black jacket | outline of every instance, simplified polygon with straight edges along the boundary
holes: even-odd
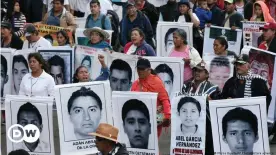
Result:
[[[242,27],[243,16],[239,13],[237,12],[230,16],[229,18],[229,22],[230,28],[233,26],[237,27],[241,29]],[[224,19],[225,20],[226,11],[223,11],[222,16],[223,18],[221,26],[224,27],[225,23]]]
[[[115,155],[113,154],[118,155],[129,155],[129,154],[126,148],[125,144],[118,143],[114,146],[113,150],[107,155]],[[100,153],[96,154],[99,155],[99,154]]]
[[[17,36],[13,33],[12,36],[11,42],[9,46],[11,48],[18,49],[16,50],[21,50],[23,46],[23,41]],[[1,47],[3,47],[4,46],[2,41],[1,43]]]
[[[276,35],[273,40],[271,42],[268,48],[268,51],[275,53],[276,53]],[[261,35],[258,39],[257,44],[258,42],[258,47],[263,41],[263,35]]]
[[[148,17],[152,26],[154,36],[156,33],[156,31],[157,23],[159,19],[159,14],[157,10],[154,5],[150,3],[147,1],[146,0],[144,6],[142,10],[139,11],[141,11]]]
[[[174,22],[175,18],[175,17],[178,13],[178,3],[176,2],[169,2],[169,0],[167,4],[160,7],[160,14],[161,14],[163,18],[163,22],[164,21]]]
[[[42,19],[42,14],[43,0],[21,0],[19,1],[20,5],[20,9],[22,13],[26,16],[26,20],[28,24],[29,23],[40,22]]]
[[[215,5],[215,6],[212,7],[210,11],[212,12],[212,15],[211,24],[217,26],[221,26],[224,19],[222,15],[223,14],[222,10]]]

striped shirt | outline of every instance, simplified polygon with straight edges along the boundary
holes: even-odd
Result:
[[[13,29],[16,35],[19,37],[23,36],[24,32],[24,30],[23,29],[26,22],[26,18],[24,14],[22,13],[15,13],[12,18]]]

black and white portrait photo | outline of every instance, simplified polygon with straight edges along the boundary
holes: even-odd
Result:
[[[205,132],[206,110],[206,96],[185,96],[181,95],[173,98],[172,103],[172,114],[171,147],[171,153],[178,149],[184,149],[204,151],[205,149]]]
[[[1,81],[1,99],[3,96],[4,98],[6,94],[11,94],[11,68],[12,54],[13,50],[9,49],[1,49]]]
[[[55,48],[47,49],[39,48],[38,51],[43,57],[47,62],[49,66],[49,71],[51,76],[54,78],[55,82],[56,85],[65,84],[71,83],[72,72],[73,54],[73,49],[68,47],[66,47],[60,48],[62,47],[57,48],[53,47]]]
[[[157,51],[157,56],[161,56],[165,57],[170,55],[171,51],[172,50],[174,46],[173,39],[173,32],[178,29],[183,29],[187,34],[187,39],[188,45],[193,46],[193,27],[192,29],[193,24],[192,23],[172,22],[158,22],[157,28],[157,32],[164,32],[162,33],[157,33]]]
[[[39,129],[40,135],[37,141],[33,142],[29,142],[23,141],[18,143],[14,143],[7,138],[7,144],[8,152],[14,150],[23,149],[32,154],[39,154],[41,153],[46,155],[50,155],[54,154],[53,135],[53,121],[52,114],[53,98],[49,97],[29,98],[21,96],[8,95],[5,101],[6,109],[6,132],[13,124],[18,124],[24,127],[30,124],[35,125]],[[10,136],[14,139],[17,139],[17,137],[13,137],[13,135]],[[16,130],[22,130],[20,127]],[[14,131],[16,128],[12,128]]]
[[[97,128],[100,123],[111,123],[112,118],[111,111],[111,94],[110,87],[108,82],[89,82],[85,83],[81,83],[59,86],[55,89],[56,95],[55,93],[59,122],[59,132],[60,136],[61,152],[66,153],[78,152],[87,153],[96,153],[97,149],[95,146],[94,137],[87,135],[91,133],[95,132]]]
[[[258,97],[254,98],[248,98],[210,101],[210,110],[212,129],[214,148],[214,152],[223,152],[237,154],[258,154],[269,153],[268,132],[267,128],[266,109],[265,104],[266,102],[265,97]]]
[[[117,106],[112,106],[113,110],[114,124],[121,132],[119,134],[119,141],[126,144],[128,151],[136,151],[149,153],[153,153],[158,150],[157,132],[156,115],[156,104],[157,94],[153,93],[129,92],[121,92],[115,91],[112,95],[112,100],[113,100],[112,104]]]

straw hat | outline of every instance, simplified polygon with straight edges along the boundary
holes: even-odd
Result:
[[[91,32],[97,32],[103,36],[104,38],[102,39],[107,40],[109,37],[109,33],[103,30],[99,27],[95,27],[87,29],[86,29],[83,33],[86,37],[90,39],[91,35]]]
[[[89,133],[89,135],[94,136],[95,136],[107,139],[112,141],[117,142],[117,139],[119,131],[118,128],[115,127],[109,124],[103,123],[99,124],[99,125],[95,133]]]

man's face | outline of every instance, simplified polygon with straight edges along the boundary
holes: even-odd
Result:
[[[268,79],[269,75],[269,68],[268,64],[264,63],[261,63],[255,60],[253,61],[252,61],[251,65],[251,69],[252,73],[257,74],[263,77],[263,78]]]
[[[98,15],[100,12],[101,7],[96,3],[92,3],[90,6],[91,14],[94,15]]]
[[[208,75],[205,70],[201,69],[195,69],[194,72],[194,80],[199,81],[203,81],[207,79]]]
[[[59,66],[52,65],[51,68],[50,73],[53,78],[54,78],[56,86],[57,85],[59,85],[64,83],[64,78],[62,70],[62,68],[63,67]]]
[[[13,73],[13,77],[14,85],[16,93],[17,94],[18,94],[20,87],[21,82],[23,77],[28,73],[28,69],[23,62],[15,62],[14,64]]]
[[[229,67],[223,66],[211,66],[210,73],[209,77],[210,75],[209,81],[212,83],[216,84],[222,89],[226,81],[229,79],[231,70],[230,69]]]
[[[9,28],[1,27],[1,37],[4,38],[8,37],[11,33],[11,30],[7,29]]]
[[[264,29],[263,31],[263,35],[264,41],[269,41],[273,39],[275,35],[275,30],[269,29]]]
[[[134,0],[136,6],[141,6],[143,4],[144,0]]]
[[[6,75],[3,65],[1,63],[1,97],[3,97],[4,86],[8,81],[8,75]]]
[[[168,35],[167,41],[165,46],[166,48],[166,52],[169,53],[174,46],[173,37],[173,33],[172,33]]]
[[[53,1],[53,7],[54,11],[61,11],[63,8],[63,6],[60,1]]]
[[[225,1],[226,12],[228,13],[232,13],[235,9],[235,5],[231,3],[229,3]]]
[[[137,110],[132,110],[128,112],[124,121],[124,131],[127,135],[129,139],[130,144],[132,148],[138,148],[147,149],[148,147],[148,142],[149,136],[151,133],[151,125],[149,122],[149,121],[143,113]]]
[[[159,73],[157,74],[162,81],[168,94],[170,95],[173,87],[173,81],[171,79],[170,75],[167,73]]]
[[[258,141],[258,135],[255,135],[255,134],[251,126],[248,122],[246,122],[239,120],[235,120],[227,123],[227,129],[226,134],[227,135],[223,136],[223,140],[227,143],[232,153],[252,153],[253,151],[253,149],[254,143]]]
[[[130,16],[134,16],[137,12],[137,8],[136,10],[135,6],[128,6],[127,9],[127,15]]]
[[[247,62],[246,64],[236,63],[235,66],[236,70],[239,75],[247,75],[249,69],[249,65]]]
[[[72,106],[70,110],[70,119],[74,127],[74,131],[77,139],[81,139],[92,138],[87,134],[90,133],[95,132],[99,124],[101,117],[101,111],[97,101],[93,98],[89,96],[82,96],[75,99]]]
[[[129,78],[128,76],[128,72],[126,71],[115,69],[113,69],[110,76],[110,84],[112,91],[129,91],[131,83]]]
[[[29,124],[32,124],[38,127],[41,133],[43,126],[39,120],[38,116],[33,112],[26,111],[22,111],[19,115],[18,125],[19,124],[23,126],[23,127]]]

